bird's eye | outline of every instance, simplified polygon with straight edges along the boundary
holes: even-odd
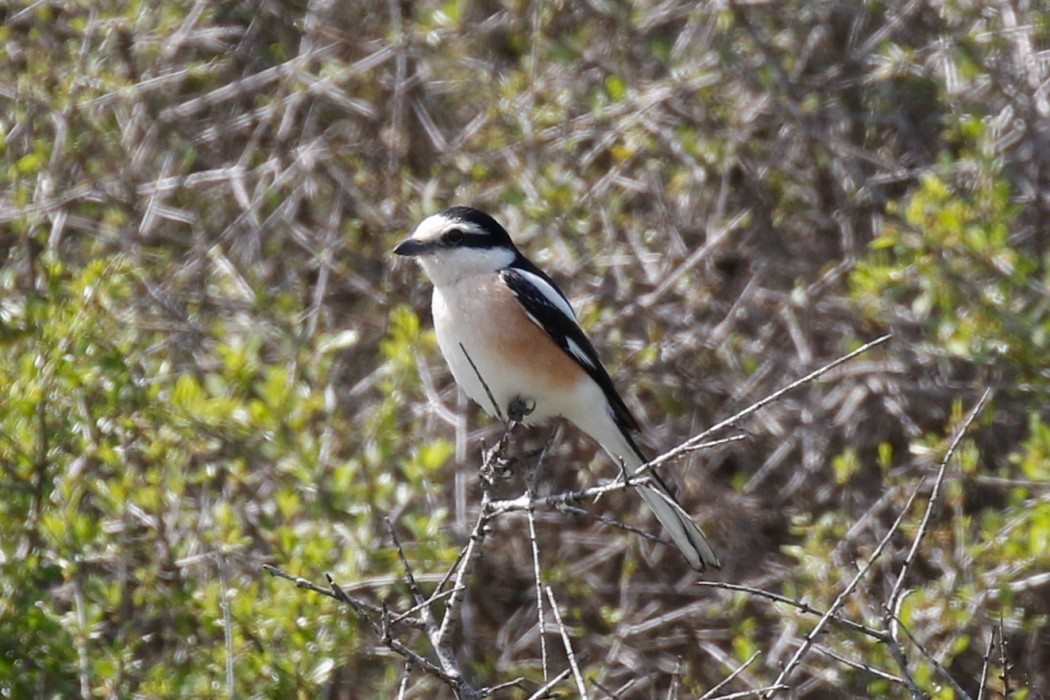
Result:
[[[464,238],[464,232],[460,229],[456,228],[447,232],[443,237],[446,243],[455,245],[462,242]]]

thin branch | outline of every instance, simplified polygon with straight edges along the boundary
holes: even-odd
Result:
[[[492,406],[496,416],[500,422],[506,423],[502,411],[493,394],[488,384],[485,380],[480,371],[467,351],[463,343],[459,343],[460,348],[475,374],[481,383]]]
[[[1009,700],[1011,693],[1009,682],[1008,667],[1007,644],[1005,636],[1005,629],[1002,610],[1000,608],[999,637],[999,648],[1000,652],[1001,676],[1003,687],[1002,693],[1004,700]]]
[[[580,506],[567,503],[559,505],[559,508],[568,512],[591,518],[611,527],[628,532],[657,543],[668,546],[674,546],[673,544],[652,533],[637,527],[632,526],[618,520],[589,510]]]
[[[776,593],[743,585],[713,581],[697,581],[695,585],[745,593],[770,600],[777,603],[787,604],[806,614],[824,616],[825,612],[813,607],[804,601],[798,601]],[[833,615],[829,620],[866,635],[880,642],[885,643],[890,639],[888,634],[846,618]]]
[[[412,662],[408,659],[404,659],[400,676],[398,687],[398,700],[404,700],[408,688],[408,684],[412,670]]]
[[[517,677],[513,679],[493,686],[482,689],[479,693],[479,697],[483,698],[492,696],[502,690],[512,687],[521,687],[524,682],[524,677]]]
[[[762,694],[768,697],[777,692],[788,689],[790,687],[783,684],[775,683],[773,685],[751,690],[741,691],[711,698],[708,700],[735,700],[746,697],[750,697]]]
[[[732,671],[729,675],[707,691],[704,695],[700,696],[699,700],[709,700],[720,690],[731,682],[747,669],[757,659],[761,652],[756,651],[742,664]]]
[[[460,677],[453,676],[440,667],[413,650],[391,634],[390,628],[392,624],[387,611],[383,608],[371,605],[350,596],[326,573],[330,588],[323,588],[304,578],[291,575],[276,567],[266,564],[262,568],[273,576],[291,581],[299,588],[310,590],[348,605],[360,619],[368,625],[385,646],[450,687],[458,697],[470,700],[478,697],[477,692]],[[413,626],[423,628],[422,621],[417,621]],[[380,617],[378,622],[374,617]]]
[[[545,624],[543,587],[535,522],[535,512],[530,507],[527,511],[533,567],[534,582],[537,610],[537,619],[541,656],[541,665],[543,677],[545,683],[549,681],[549,670],[546,637],[544,633]],[[535,484],[538,479],[542,463],[542,458],[536,467],[526,479],[526,495],[530,498],[535,498]]]
[[[414,601],[419,610],[426,629],[426,634],[430,640],[442,669],[450,676],[457,678],[463,678],[464,674],[454,652],[446,642],[427,602],[415,579],[410,565],[404,552],[392,522],[387,518],[385,522],[406,577]],[[456,597],[460,584],[458,583],[451,591],[449,608]],[[388,613],[384,608],[384,621],[388,621]],[[448,608],[446,608],[446,619],[448,616]]]
[[[985,691],[988,677],[992,652],[995,647],[996,632],[997,628],[993,626],[990,634],[986,651],[983,658],[982,669],[978,695],[977,700],[984,700]]]
[[[396,624],[420,610],[428,607],[434,603],[449,596],[458,589],[453,588],[442,592],[434,594],[403,612],[396,615],[390,620],[391,624]]]
[[[814,645],[814,649],[843,664],[852,668],[866,672],[875,676],[902,686],[910,686],[908,679],[897,676],[878,668],[862,662],[852,660],[842,656],[825,647],[818,645]],[[929,697],[921,692],[916,693],[912,690],[912,696],[920,699]]]
[[[888,636],[886,643],[891,655],[896,663],[905,680],[907,686],[915,698],[924,698],[929,696],[918,687],[909,669],[908,658],[898,639],[899,626],[891,618],[887,623]],[[898,600],[902,605],[906,595]],[[883,622],[887,622],[886,614],[883,614]],[[894,615],[899,614],[899,610],[894,611]]]
[[[972,700],[971,696],[959,685],[947,670],[926,648],[912,633],[909,628],[900,621],[899,618],[895,618],[896,623],[905,633],[908,638],[924,657],[953,688],[958,697],[968,700]]]
[[[472,550],[472,544],[475,533],[484,538],[484,527],[488,520],[488,516],[483,508],[481,508],[467,544],[459,552],[449,569],[442,577],[438,583],[435,592],[440,591],[444,586],[448,584],[452,577],[459,569],[459,567],[467,553]]]
[[[336,599],[350,605],[362,620],[368,624],[386,646],[432,675],[439,679],[459,694],[462,689],[465,697],[472,697],[473,689],[463,681],[461,677],[451,675],[443,669],[408,647],[399,640],[391,635],[388,614],[385,608],[379,610],[381,622],[377,622],[358,608],[358,603],[348,596],[330,576],[326,574],[326,578],[330,585]]]
[[[477,545],[483,541],[486,533],[486,527],[490,519],[494,517],[492,510],[490,489],[491,483],[491,474],[497,461],[502,458],[502,454],[509,442],[510,433],[516,424],[507,423],[502,436],[494,449],[485,454],[484,462],[479,472],[481,477],[480,481],[482,486],[482,500],[474,527],[471,532],[467,545],[461,549],[452,565],[438,584],[436,591],[440,591],[452,577],[453,573],[457,573],[457,586],[462,583],[466,575],[465,568]],[[487,384],[479,373],[478,377],[491,397]]]
[[[665,700],[677,700],[681,681],[681,675],[682,657],[678,656],[675,667],[672,675],[671,682],[668,688]]]
[[[749,439],[751,437],[746,434],[738,434],[714,440],[684,446],[684,452],[688,453],[705,450],[724,445]],[[637,476],[637,471],[631,476]]]
[[[490,477],[486,472],[491,472],[495,462],[500,459],[509,441],[510,435],[517,422],[508,422],[501,438],[496,447],[486,455],[481,471],[482,497],[478,517],[467,544],[460,552],[455,563],[438,587],[439,589],[447,582],[453,571],[456,572],[454,586],[456,590],[450,597],[437,637],[437,642],[445,643],[453,621],[458,617],[458,610],[464,598],[462,592],[466,590],[465,579],[471,568],[470,564],[477,548],[485,539],[488,522],[494,517],[491,506]],[[483,385],[488,393],[488,387],[482,378]]]
[[[525,511],[533,508],[547,506],[558,506],[590,500],[595,500],[607,494],[651,483],[651,479],[647,477],[639,478],[632,476],[628,485],[619,480],[592,487],[531,498],[526,494],[510,499],[493,500],[489,505],[490,512],[494,515],[517,511]]]
[[[471,568],[470,563],[477,548],[485,538],[486,525],[489,518],[487,514],[489,494],[487,488],[484,492],[479,517],[470,535],[469,540],[457,559],[459,563],[453,586],[454,591],[449,599],[435,642],[445,643],[452,625],[453,620],[458,619],[460,606],[464,598],[463,593],[466,589],[465,582],[468,572]]]
[[[216,554],[221,590],[220,606],[222,611],[224,628],[224,640],[227,690],[230,698],[236,697],[234,666],[233,624],[230,601],[230,588],[226,568],[226,559],[220,554]]]
[[[567,678],[572,672],[571,668],[566,668],[534,692],[527,700],[541,700],[545,698],[551,697],[551,690],[557,685]]]
[[[401,565],[404,572],[411,594],[416,605],[423,603],[425,599],[417,583],[409,563],[405,555],[393,524],[389,518],[384,518],[384,522],[394,545]],[[428,611],[424,611],[424,620],[430,617]]]
[[[579,695],[583,700],[587,700],[588,696],[585,684],[576,659],[567,630],[564,625],[551,586],[546,586],[545,591],[551,606],[553,616],[560,632]]]
[[[911,673],[908,669],[908,658],[900,641],[897,637],[900,628],[896,621],[907,593],[898,598],[898,608],[887,615],[888,608],[883,606],[882,619],[888,633],[888,639],[886,639],[886,647],[889,651],[889,655],[893,657],[902,673],[913,698],[923,698],[928,696],[920,690],[919,684],[911,677]]]
[[[326,588],[320,586],[307,579],[290,574],[277,567],[264,563],[261,568],[272,576],[285,579],[292,582],[299,588],[312,591],[333,599],[350,605],[366,618],[369,614],[376,615],[381,614],[381,608],[352,597],[347,594],[342,589]]]
[[[776,690],[799,665],[803,657],[811,647],[815,639],[836,614],[845,602],[846,598],[853,592],[860,581],[867,573],[881,555],[889,541],[899,529],[905,516],[909,511],[919,492],[918,486],[913,492],[892,525],[880,541],[869,559],[839,594],[831,606],[807,635],[788,663],[784,667],[774,683],[774,689],[769,691],[764,697],[768,698],[772,697]]]
[[[987,388],[983,394],[954,435],[951,443],[941,463],[934,483],[934,487],[929,499],[918,530],[913,540],[912,545],[906,557],[886,606],[891,610],[895,609],[908,573],[927,531],[949,463],[961,441],[991,396],[991,389]]]
[[[922,697],[923,693],[914,682],[908,670],[908,659],[898,640],[898,630],[903,626],[900,621],[900,610],[907,595],[904,583],[931,523],[933,511],[938,501],[939,493],[946,475],[947,468],[959,444],[991,396],[991,389],[986,389],[979,400],[955,433],[947,451],[939,466],[932,490],[919,526],[887,601],[883,607],[883,617],[886,622],[890,638],[887,642],[890,651],[900,670],[904,674],[913,696]],[[943,667],[909,631],[905,630],[912,642],[918,649],[947,679],[961,697],[969,697],[958,685]]]
[[[891,339],[893,334],[887,334],[874,340],[791,383],[781,389],[754,403],[730,417],[721,421],[669,451],[655,458],[640,469],[651,469],[674,459],[688,452],[713,433],[733,425],[745,417],[776,401],[791,391],[810,382],[833,369]]]

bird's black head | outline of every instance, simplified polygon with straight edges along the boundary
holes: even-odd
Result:
[[[412,235],[396,247],[393,252],[399,255],[414,256],[436,254],[441,251],[455,248],[472,249],[503,249],[517,252],[508,232],[491,216],[479,210],[464,206],[455,206],[440,211],[421,222]]]
[[[451,284],[471,275],[495,272],[523,259],[505,229],[493,218],[484,212],[469,207],[455,206],[429,216],[420,223],[410,237],[399,244],[393,252],[398,255],[415,257],[433,282],[439,286]]]

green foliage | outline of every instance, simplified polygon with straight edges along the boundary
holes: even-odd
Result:
[[[851,278],[855,297],[870,313],[886,321],[916,323],[924,333],[924,346],[931,350],[989,365],[1007,361],[1013,370],[1022,372],[1017,380],[1045,382],[1041,369],[1050,365],[1050,314],[1045,291],[1050,283],[1050,260],[1040,260],[1024,247],[1018,246],[1010,235],[1019,208],[1014,202],[1014,191],[996,161],[983,155],[989,137],[976,119],[963,122],[959,137],[971,144],[964,157],[977,175],[966,186],[931,172],[921,178],[920,185],[900,208],[900,222],[887,224],[882,234],[872,242],[872,255],[858,265]],[[908,315],[900,319],[899,308],[908,308]]]
[[[419,341],[419,320],[404,311],[396,313],[381,376],[389,397],[366,430],[374,439],[366,459],[340,457],[348,444],[331,444],[333,432],[348,431],[340,419],[326,412],[323,395],[310,387],[323,386],[330,362],[272,337],[220,323],[205,372],[174,372],[153,335],[124,322],[137,285],[128,259],[120,256],[95,260],[76,273],[56,263],[44,265],[45,291],[18,299],[7,276],[5,314],[7,363],[0,367],[0,392],[9,397],[0,416],[0,455],[9,495],[0,501],[0,587],[0,690],[11,697],[27,697],[43,684],[60,694],[77,694],[82,683],[107,695],[206,696],[225,684],[226,626],[230,624],[236,688],[245,695],[309,697],[331,670],[334,658],[354,648],[358,632],[338,607],[271,580],[258,567],[268,559],[308,574],[328,570],[343,578],[384,569],[373,545],[380,516],[423,495],[452,450],[446,441],[424,442],[411,451],[398,415],[415,367],[409,349]],[[420,559],[439,561],[450,555],[441,538],[442,513],[417,510],[403,525],[420,543]],[[397,480],[368,478],[402,454],[407,454]]]
[[[1013,592],[1038,579],[1050,564],[1050,504],[1044,496],[1050,462],[1050,428],[1036,414],[1030,415],[1030,435],[1009,460],[1020,467],[1027,480],[1016,480],[1005,507],[983,509],[976,518],[964,514],[963,486],[980,477],[973,466],[978,454],[971,440],[961,442],[948,469],[938,509],[953,514],[948,518],[934,517],[924,535],[924,544],[912,565],[898,619],[914,635],[915,643],[901,633],[905,648],[917,643],[939,648],[938,662],[949,669],[986,650],[973,647],[975,638],[987,642],[978,631],[986,618],[1002,618],[1007,627],[1027,632],[1044,628],[1050,620],[1050,613],[1028,613]],[[856,517],[840,511],[825,513],[816,523],[802,518],[793,529],[800,539],[799,545],[784,548],[785,553],[797,560],[800,576],[780,592],[794,600],[801,598],[818,609],[827,609],[856,569],[872,555],[873,540],[862,545],[855,565],[843,568],[842,554],[847,532],[852,532]],[[892,572],[883,582],[869,581],[844,607],[845,615],[879,630],[887,602],[884,595],[893,587],[906,551],[910,549],[926,506],[929,489],[920,490],[920,496],[905,517],[900,536],[891,540],[884,564],[875,570],[874,578]],[[827,634],[820,644],[843,657],[859,659],[874,667],[891,668],[895,662],[888,646],[867,636],[852,634]],[[915,658],[909,669],[920,688],[939,688],[935,697],[956,697],[927,658]],[[905,477],[887,472],[886,491],[900,494],[886,502],[898,507],[917,485]],[[930,435],[914,441],[912,452],[938,456],[947,448],[946,438]],[[935,566],[943,575],[919,583],[918,567]],[[858,456],[849,452],[836,460],[836,465],[854,462]],[[881,681],[868,680],[868,694],[880,693]],[[1014,472],[1004,472],[1002,479],[1012,481]],[[961,421],[961,411],[954,412],[957,423]],[[746,644],[738,635],[733,642]]]
[[[1038,571],[1050,566],[1050,504],[1041,487],[1050,482],[1050,423],[1034,412],[1029,417],[1029,434],[1018,450],[1011,455],[1010,462],[1018,470],[1021,477],[1009,491],[1007,508],[987,513],[981,522],[983,542],[999,542],[1012,561],[1026,570]]]
[[[496,213],[531,257],[564,286],[655,451],[713,424],[887,324],[897,331],[893,343],[741,421],[748,439],[664,468],[687,510],[700,514],[731,579],[827,606],[945,449],[947,437],[984,384],[996,388],[995,402],[960,449],[911,577],[903,613],[960,678],[977,677],[988,632],[1004,611],[1014,674],[1046,687],[1046,605],[1038,574],[1047,568],[1047,288],[1045,115],[1039,111],[1050,25],[1032,5],[997,14],[971,2],[902,8],[860,3],[504,3],[498,8],[455,0],[395,4],[375,13],[322,3],[122,3],[70,0],[0,10],[0,478],[0,696],[13,697],[393,696],[399,669],[338,605],[263,574],[265,562],[318,581],[326,571],[379,602],[407,608],[382,518],[391,516],[417,573],[444,572],[477,502],[469,466],[451,464],[448,378],[435,354],[422,281],[387,255],[413,222],[449,203],[471,203]],[[730,672],[718,664],[764,652],[733,688],[775,678],[779,657],[807,629],[790,606],[693,587],[693,574],[662,549],[581,515],[537,510],[544,580],[556,588],[584,674],[617,694],[670,696],[670,671],[681,658],[681,686],[698,697]],[[532,573],[518,520],[507,517],[486,540],[457,651],[472,674],[498,682],[518,675],[540,681]],[[892,695],[901,687],[810,653],[790,683],[859,696]],[[547,456],[542,491],[580,485],[593,446],[570,428]],[[843,655],[895,668],[885,649],[838,629],[821,641]],[[847,602],[846,615],[878,625],[878,596],[889,579],[874,580]],[[919,526],[914,509],[874,576],[892,574]],[[638,501],[625,494],[583,506],[630,521]],[[431,698],[441,689],[415,670],[408,695]],[[920,659],[914,673],[932,695],[941,679]],[[471,408],[470,430],[487,427]]]

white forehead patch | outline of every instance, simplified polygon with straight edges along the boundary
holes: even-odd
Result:
[[[453,228],[458,228],[467,233],[485,233],[483,229],[472,223],[450,218],[441,213],[437,213],[425,218],[416,228],[411,237],[415,240],[422,242],[431,242],[439,240],[446,232]]]

